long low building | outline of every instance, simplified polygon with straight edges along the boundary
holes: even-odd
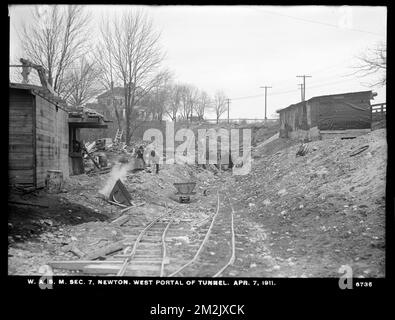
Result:
[[[283,109],[277,110],[280,116],[280,137],[294,139],[309,140],[336,133],[348,132],[353,131],[354,135],[358,135],[357,130],[360,133],[371,129],[371,101],[377,94],[370,91],[362,91],[360,92],[354,92],[314,97],[306,101],[291,105]]]

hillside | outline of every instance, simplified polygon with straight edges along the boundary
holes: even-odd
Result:
[[[351,140],[336,139],[319,141],[309,143],[309,151],[305,156],[295,157],[299,146],[282,139],[278,139],[257,150],[252,170],[248,175],[234,178],[231,188],[239,210],[247,213],[250,218],[266,230],[268,248],[273,256],[280,256],[278,276],[338,276],[337,271],[342,264],[348,264],[353,268],[354,276],[384,276],[385,234],[385,200],[386,168],[386,131],[381,129]],[[355,156],[350,156],[363,146],[369,146],[366,150]]]
[[[38,274],[40,266],[52,260],[80,260],[94,250],[115,244],[145,225],[168,208],[175,219],[174,225],[180,227],[181,233],[169,238],[170,269],[194,254],[215,211],[218,193],[220,204],[219,210],[225,217],[234,211],[236,247],[234,263],[225,271],[224,276],[289,277],[338,277],[340,265],[351,265],[355,277],[383,277],[385,252],[385,197],[387,150],[385,128],[351,140],[332,139],[307,143],[308,151],[304,156],[295,156],[301,144],[294,141],[277,138],[274,128],[253,128],[255,142],[251,172],[242,176],[232,175],[231,171],[218,171],[209,166],[207,170],[195,165],[178,164],[161,166],[159,174],[152,173],[150,169],[135,172],[126,164],[113,164],[111,172],[100,174],[87,174],[72,177],[66,181],[63,192],[49,195],[43,190],[27,194],[13,194],[11,198],[9,224],[9,274]],[[230,255],[229,225],[223,224],[223,230],[209,237],[213,244],[201,267],[209,274],[214,274],[225,258]],[[122,208],[107,201],[102,194],[111,189],[115,178],[121,178],[133,201],[133,208],[128,211],[128,222],[111,223],[122,215]],[[173,182],[195,181],[197,185],[191,203],[185,204],[178,203]],[[114,153],[112,162],[120,156]],[[30,203],[29,207],[19,202]]]

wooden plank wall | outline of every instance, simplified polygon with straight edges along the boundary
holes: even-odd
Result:
[[[34,167],[33,124],[33,101],[34,97],[27,90],[9,89],[9,160],[8,164],[9,176],[9,184],[23,184],[29,186],[34,186]]]
[[[371,126],[371,113],[370,98],[368,94],[357,94],[353,95],[348,95],[342,99],[335,97],[327,97],[319,99],[319,115],[318,128],[321,130],[336,130],[359,129],[369,129]]]
[[[45,184],[45,180],[48,170],[61,170],[66,179],[69,175],[69,162],[68,164],[69,146],[68,115],[67,112],[59,108],[56,111],[56,106],[40,96],[36,96],[36,165],[37,187],[43,187]]]

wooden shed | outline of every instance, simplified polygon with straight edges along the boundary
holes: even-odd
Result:
[[[280,115],[280,137],[284,138],[301,139],[310,139],[337,132],[342,133],[342,132],[351,130],[363,132],[363,130],[370,130],[371,126],[371,106],[370,101],[377,94],[370,91],[364,91],[360,92],[355,92],[314,97],[306,101],[291,105],[288,107],[277,111]]]
[[[9,158],[8,162],[9,184],[17,185],[30,186],[38,188],[45,186],[45,181],[48,170],[58,170],[62,171],[64,177],[69,177],[69,165],[68,161],[69,151],[69,138],[68,115],[65,105],[60,99],[50,94],[47,89],[41,87],[30,85],[9,83]]]

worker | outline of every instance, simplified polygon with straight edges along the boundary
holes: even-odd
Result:
[[[106,154],[102,152],[101,152],[97,154],[98,159],[97,163],[98,162],[100,167],[103,168],[107,167],[108,163],[108,160]]]
[[[73,150],[73,152],[80,153],[82,151],[82,147],[81,142],[78,141],[74,139],[72,142]]]
[[[159,172],[159,157],[156,153],[155,150],[152,150],[150,153],[150,164],[154,164],[155,166],[155,173],[158,174]]]
[[[141,162],[141,164],[142,164],[140,169],[144,169],[146,165],[144,158],[144,148],[145,147],[141,146],[137,149],[136,153],[139,166]]]

